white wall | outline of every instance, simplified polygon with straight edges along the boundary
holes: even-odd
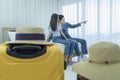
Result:
[[[40,26],[45,28],[45,30],[47,30],[48,27],[51,14],[56,12],[57,14],[57,0],[0,0],[0,27],[10,27],[25,26]],[[44,31],[46,32],[48,31]]]

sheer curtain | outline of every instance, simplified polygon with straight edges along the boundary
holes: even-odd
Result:
[[[24,26],[40,26],[49,28],[48,27],[50,18],[52,13],[58,12],[57,11],[57,0],[0,0],[0,27],[9,27]]]
[[[0,38],[2,35],[1,35],[2,33],[1,28],[4,27],[11,27],[26,26],[36,26],[40,27],[39,26],[44,28],[45,30],[46,35],[48,32],[48,27],[50,19],[52,13],[57,13],[58,9],[57,11],[57,0],[0,0]],[[2,42],[1,38],[0,39],[0,43]]]
[[[73,23],[77,22],[77,16],[74,15],[77,15],[77,4],[75,3],[73,4],[71,4],[63,7],[63,13],[65,17],[65,20],[71,22],[69,23]],[[68,31],[70,32],[69,33],[72,35],[77,35],[77,31],[76,30],[78,29],[72,29]],[[69,14],[68,15],[68,13],[69,13]]]
[[[120,17],[119,13],[120,15],[119,7],[120,9],[120,1],[118,0],[78,0],[75,2],[70,4],[64,5],[62,7],[62,11],[65,16],[66,21],[71,23],[75,23],[74,24],[83,20],[88,20],[87,24],[83,25],[82,26],[72,30],[70,29],[69,31],[70,35],[74,36],[75,37],[83,38],[87,40],[88,46],[96,42],[102,41],[106,41],[113,42],[119,44],[120,44],[120,39],[119,37],[120,33],[120,29],[119,27],[120,23],[119,21]]]

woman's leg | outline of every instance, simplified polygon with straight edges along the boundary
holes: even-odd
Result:
[[[80,56],[80,51],[79,47],[78,42],[75,42],[75,49],[74,47],[75,51],[76,55],[77,53],[77,56]]]
[[[87,45],[86,40],[83,39],[73,38],[72,39],[77,41],[81,43],[81,50],[82,52],[80,53],[84,54],[88,54]]]
[[[68,64],[72,64],[72,58],[74,53],[75,45],[75,41],[71,40],[70,41],[71,45],[70,46],[70,53],[68,59]]]
[[[69,40],[71,44],[70,47],[70,54],[68,55],[73,55],[74,53],[75,45],[75,41],[73,40]]]
[[[65,45],[64,56],[65,61],[68,62],[68,59],[70,51],[71,42],[68,40],[64,40],[60,38],[53,38],[53,42],[63,44]]]

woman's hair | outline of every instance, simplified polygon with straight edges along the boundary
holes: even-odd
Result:
[[[54,13],[51,15],[50,26],[53,31],[56,31],[57,27],[58,18],[58,14]]]
[[[65,16],[63,15],[59,15],[59,20],[63,20],[61,19]]]

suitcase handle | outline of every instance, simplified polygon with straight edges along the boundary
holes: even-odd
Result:
[[[8,47],[7,50],[7,54],[14,57],[19,58],[27,59],[30,58],[34,58],[42,55],[46,53],[46,46],[44,45],[12,45]]]

